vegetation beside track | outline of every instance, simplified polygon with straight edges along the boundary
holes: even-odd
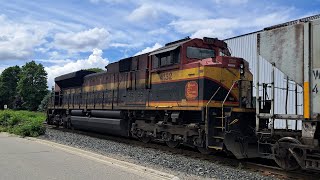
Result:
[[[42,122],[44,122],[46,117],[44,113],[38,112],[23,111],[5,110],[1,110],[0,113],[0,132],[3,131],[22,136],[28,136],[35,137],[41,135],[45,133],[45,127]]]

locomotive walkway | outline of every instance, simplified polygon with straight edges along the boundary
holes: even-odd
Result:
[[[43,140],[39,140],[34,138],[21,138],[4,133],[0,133],[0,179],[7,180],[7,179],[14,180],[28,180],[57,179],[62,180],[66,179],[70,180],[74,179],[78,180],[103,179],[108,179],[125,180],[130,179],[134,180],[147,179],[179,179],[172,175],[148,168],[117,160],[90,152],[59,144]]]

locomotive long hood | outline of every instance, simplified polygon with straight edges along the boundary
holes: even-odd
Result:
[[[96,72],[84,70],[82,70],[74,72],[59,76],[55,78],[55,82],[59,87],[63,88],[70,87],[74,87],[81,86],[83,83],[83,77],[87,75],[95,73]]]

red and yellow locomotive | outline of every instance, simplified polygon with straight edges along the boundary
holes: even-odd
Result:
[[[255,111],[252,107],[252,81],[253,77],[249,70],[249,65],[244,59],[231,56],[226,43],[215,38],[192,39],[188,38],[169,43],[161,48],[149,53],[123,59],[106,66],[107,71],[99,73],[83,70],[60,76],[55,79],[56,86],[48,110],[48,124],[64,125],[67,129],[71,127],[124,136],[134,136],[145,142],[156,139],[165,142],[171,147],[175,147],[181,144],[196,147],[203,153],[207,153],[213,150],[222,150],[231,152],[238,158],[253,157],[257,156],[256,147],[257,140],[255,134]],[[253,149],[248,151],[252,144]]]

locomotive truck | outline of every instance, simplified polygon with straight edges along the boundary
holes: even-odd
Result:
[[[124,136],[134,137],[146,143],[155,140],[164,142],[170,147],[174,148],[182,144],[196,148],[201,152],[207,154],[218,151],[223,151],[233,155],[238,159],[259,157],[273,159],[277,162],[279,166],[287,170],[293,170],[301,167],[305,169],[320,170],[320,153],[318,141],[319,135],[319,116],[307,114],[294,116],[286,115],[282,116],[274,114],[273,99],[269,100],[262,98],[259,94],[259,81],[256,82],[257,98],[253,99],[253,76],[249,69],[249,64],[245,59],[232,56],[226,43],[216,38],[206,38],[200,39],[193,39],[187,38],[166,44],[165,46],[149,53],[126,58],[107,65],[105,71],[97,73],[86,70],[82,70],[63,75],[55,78],[55,87],[47,112],[47,123],[68,128],[74,128]],[[258,50],[265,49],[261,55],[276,52],[276,47],[269,52],[263,45],[259,46],[264,37],[268,37],[267,43],[280,41],[284,48],[288,47],[285,40],[278,37],[270,41],[273,35],[278,36],[282,33],[278,28],[289,28],[282,32],[306,33],[307,23],[302,24],[302,32],[300,22],[295,23],[291,23],[276,27],[268,31],[267,35],[261,33],[258,37]],[[272,126],[275,119],[288,118],[303,119],[303,130],[278,131]],[[309,44],[305,39],[298,45]],[[306,97],[309,92],[305,93]]]

